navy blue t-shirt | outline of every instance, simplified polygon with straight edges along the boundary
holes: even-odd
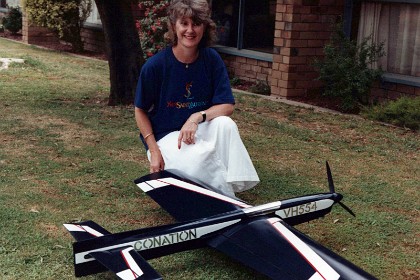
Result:
[[[173,54],[172,47],[168,47],[150,58],[144,65],[141,71],[137,87],[135,99],[135,106],[147,112],[149,118],[152,124],[154,134],[157,141],[169,133],[181,129],[184,124],[191,114],[207,109],[216,104],[235,104],[226,68],[223,61],[219,55],[214,49],[208,48],[203,48],[199,49],[199,56],[196,61],[189,65],[179,62]]]

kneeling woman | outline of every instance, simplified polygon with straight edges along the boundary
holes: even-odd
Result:
[[[142,68],[138,83],[135,101],[135,116],[150,163],[150,172],[156,172],[165,169],[177,169],[188,175],[214,187],[229,195],[251,188],[258,183],[259,179],[251,160],[240,138],[236,124],[229,117],[233,112],[235,103],[225,65],[216,51],[208,47],[215,39],[215,25],[210,16],[210,11],[206,0],[173,0],[168,8],[168,37],[172,44],[149,59]]]

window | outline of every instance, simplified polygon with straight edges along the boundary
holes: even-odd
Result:
[[[272,53],[273,49],[276,0],[214,0],[211,1],[212,11],[212,17],[217,26],[217,34],[219,39],[218,44],[224,46],[240,49],[244,49],[268,53]]]
[[[385,71],[390,73],[418,77],[420,77],[420,5],[407,3],[392,3],[388,2],[362,2],[358,36],[358,41],[365,37],[372,36],[372,41],[376,43],[384,42],[385,46],[386,56],[379,60],[378,65]]]
[[[2,10],[2,12],[7,12],[7,8],[10,7],[15,7],[20,6],[20,1],[18,0],[0,0],[0,10]]]
[[[15,7],[20,6],[20,1],[18,0],[0,0],[0,7],[2,8],[6,8],[7,6],[10,7]]]
[[[92,8],[91,13],[87,19],[86,18],[86,22],[87,24],[100,25],[101,23],[100,16],[95,2],[93,0],[92,2]]]

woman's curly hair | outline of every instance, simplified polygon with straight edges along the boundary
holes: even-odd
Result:
[[[207,0],[172,0],[168,8],[168,31],[165,35],[165,39],[174,46],[176,46],[178,39],[174,31],[174,27],[178,19],[183,18],[191,18],[194,23],[199,24],[204,24],[205,28],[204,34],[201,40],[199,47],[203,47],[212,45],[217,41],[216,32],[216,26],[211,17],[211,12]]]

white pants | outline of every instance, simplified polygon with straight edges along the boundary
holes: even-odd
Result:
[[[196,134],[195,144],[188,145],[182,142],[181,149],[178,149],[178,141],[179,131],[172,132],[157,142],[165,162],[165,169],[176,169],[188,175],[191,180],[197,179],[229,195],[252,188],[259,182],[259,178],[246,149],[240,137],[238,129],[234,121],[228,117],[223,116],[215,118],[211,121],[199,124]],[[148,151],[148,156],[150,161],[150,152]]]

